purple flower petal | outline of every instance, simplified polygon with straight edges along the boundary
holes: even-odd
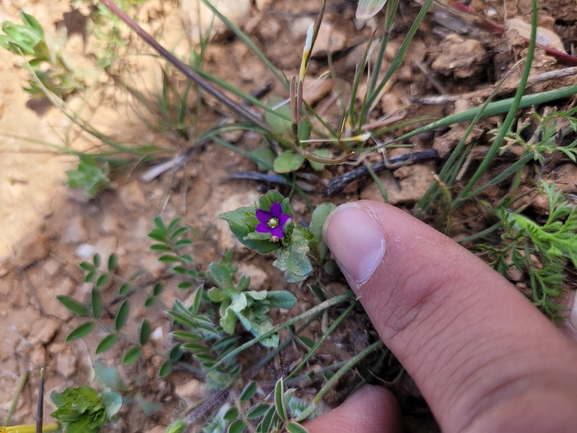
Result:
[[[270,232],[271,230],[267,223],[268,222],[262,222],[258,224],[255,229],[256,232],[265,233]]]
[[[282,213],[282,207],[280,203],[281,202],[276,202],[274,203],[273,203],[269,211],[273,218],[274,217],[280,219],[283,214]]]
[[[271,212],[260,209],[256,209],[256,216],[258,220],[266,225],[268,222],[268,220],[274,216]]]
[[[271,235],[274,236],[278,237],[280,239],[284,238],[284,236],[283,227],[280,225],[270,230]]]
[[[281,228],[284,227],[284,226],[288,220],[290,220],[293,218],[290,216],[285,214],[281,214],[279,218],[279,225]]]

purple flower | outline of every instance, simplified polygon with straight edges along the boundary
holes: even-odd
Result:
[[[256,216],[260,222],[256,227],[256,232],[265,233],[271,233],[271,240],[276,241],[284,237],[283,227],[288,220],[293,218],[291,216],[282,213],[282,208],[280,202],[274,202],[269,211],[267,211],[260,209],[256,209]]]

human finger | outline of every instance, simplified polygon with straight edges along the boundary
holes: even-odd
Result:
[[[577,403],[577,350],[574,343],[567,338],[504,278],[475,256],[445,236],[400,210],[382,203],[363,201],[340,206],[329,216],[324,227],[324,237],[349,283],[364,306],[380,336],[415,380],[442,428],[445,432],[482,431],[500,431],[512,421],[525,423],[517,431],[564,431],[561,427],[571,422],[574,428],[577,416],[564,408]],[[551,430],[550,410],[557,414]]]
[[[366,385],[352,395],[340,406],[325,414],[306,422],[305,426],[309,433],[349,433],[353,432],[372,433],[398,433],[403,432],[401,414],[399,405],[391,393],[383,387]]]

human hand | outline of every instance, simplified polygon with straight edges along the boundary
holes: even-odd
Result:
[[[385,204],[369,201],[344,204],[336,209],[325,222],[324,237],[349,283],[367,312],[384,343],[393,352],[415,381],[444,432],[577,432],[577,349],[575,328],[568,322],[565,334],[537,310],[513,285],[478,258],[450,239],[402,211]],[[367,386],[349,398],[338,408],[306,423],[309,433],[390,433],[403,431],[400,410],[393,396],[384,388]]]

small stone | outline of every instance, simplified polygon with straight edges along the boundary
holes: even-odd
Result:
[[[319,30],[319,32],[312,51],[312,56],[317,57],[325,57],[329,52],[334,53],[343,50],[346,46],[347,38],[345,34],[334,26],[329,22],[323,21]]]
[[[250,191],[244,194],[237,194],[229,196],[221,205],[214,217],[216,232],[219,245],[222,251],[233,249],[236,251],[240,251],[244,248],[231,231],[227,222],[219,218],[218,215],[222,213],[235,210],[241,207],[249,206],[256,202],[257,202],[259,196],[255,191]]]
[[[62,242],[66,244],[73,244],[71,245],[79,244],[85,242],[89,239],[89,233],[87,229],[85,221],[83,217],[79,215],[71,218],[68,223],[64,232],[62,235]]]
[[[81,244],[76,248],[75,253],[74,253],[76,257],[78,257],[82,259],[87,259],[91,257],[94,253],[95,250],[93,246],[88,244]]]
[[[146,198],[141,187],[138,182],[133,181],[118,188],[118,193],[122,203],[128,210],[135,213],[139,213],[146,209],[150,207],[150,202]]]
[[[240,273],[250,277],[249,290],[253,290],[258,291],[263,290],[267,290],[271,287],[270,279],[267,273],[260,268],[251,264],[243,263],[239,263],[238,270]]]
[[[174,392],[176,396],[185,401],[190,403],[194,401],[203,398],[207,394],[207,390],[203,383],[196,379],[190,379],[185,383],[177,386]]]
[[[156,327],[152,332],[150,336],[151,340],[158,341],[160,341],[163,337],[164,333],[162,327]]]
[[[71,377],[76,373],[77,367],[77,358],[71,351],[69,346],[66,346],[65,350],[57,354],[56,371],[62,376],[67,379]]]
[[[46,351],[44,347],[45,346],[39,345],[34,348],[34,349],[31,355],[31,360],[34,365],[38,366],[42,366],[46,365]]]
[[[118,219],[112,213],[108,212],[106,212],[102,221],[102,228],[106,234],[114,233],[117,229],[118,231]]]
[[[28,339],[30,343],[35,345],[40,343],[45,344],[52,340],[59,329],[60,325],[59,321],[49,318],[44,318],[39,320],[36,320],[32,323]]]
[[[53,277],[58,274],[62,267],[61,263],[57,261],[57,260],[53,258],[48,258],[50,259],[47,259],[43,266],[43,268],[48,277]]]
[[[24,237],[15,247],[16,253],[14,259],[14,264],[23,268],[27,267],[46,258],[49,252],[49,248],[47,240],[41,231],[42,230],[35,230]]]

